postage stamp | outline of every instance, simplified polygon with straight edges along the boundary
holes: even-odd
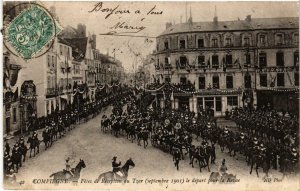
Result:
[[[51,16],[40,6],[34,4],[27,9],[22,12],[10,23],[6,29],[7,40],[19,55],[26,60],[30,59],[44,48],[53,38],[56,33],[56,29],[55,22]]]

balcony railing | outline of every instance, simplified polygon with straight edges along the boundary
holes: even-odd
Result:
[[[46,94],[49,95],[55,95],[56,93],[56,89],[54,88],[47,88],[46,90]]]

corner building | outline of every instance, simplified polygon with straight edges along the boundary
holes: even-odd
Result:
[[[219,21],[216,16],[212,22],[193,22],[191,16],[187,23],[182,23],[174,25],[171,23],[166,23],[166,30],[157,37],[157,46],[154,52],[155,58],[155,71],[156,81],[160,83],[166,82],[170,82],[171,86],[176,86],[176,91],[172,91],[171,108],[178,109],[185,106],[191,111],[197,112],[201,109],[209,109],[213,110],[214,116],[224,116],[227,109],[230,110],[235,107],[254,107],[266,105],[278,110],[291,111],[298,111],[299,79],[299,23],[298,18],[253,18],[249,15],[245,20],[225,21]],[[165,107],[166,97],[163,91],[156,91],[155,94],[160,107]]]

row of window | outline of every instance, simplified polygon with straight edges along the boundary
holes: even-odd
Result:
[[[292,81],[291,77],[288,75],[283,74],[285,73],[279,73],[269,81],[268,80],[268,75],[264,73],[262,74],[260,74],[260,86],[262,87],[266,87],[270,86],[271,87],[275,87],[275,82],[277,87],[284,87],[285,85],[285,77],[286,75],[289,79],[289,81]],[[294,77],[293,82],[295,86],[299,86],[299,73],[294,73]]]
[[[226,68],[234,67],[232,66],[235,65],[240,64],[237,58],[234,62],[231,54],[228,54],[223,57],[222,62]],[[201,55],[197,56],[197,62],[198,66],[203,67],[210,67],[210,60],[209,58],[206,62],[204,55]],[[276,55],[276,66],[282,67],[285,65],[284,54],[283,52],[277,52]],[[262,67],[267,67],[267,54],[263,52],[259,54],[259,67],[264,68]],[[189,64],[188,58],[185,56],[181,56],[180,55],[179,60],[176,64],[177,67],[184,67]],[[211,65],[214,69],[219,67],[219,56],[217,55],[212,55],[211,57],[212,61]],[[295,52],[294,53],[294,66],[299,66],[299,52],[297,51]],[[246,62],[247,65],[251,64],[251,58],[250,54],[245,54],[245,58]],[[169,65],[170,63],[170,57],[166,57],[165,60],[165,65]],[[190,64],[195,65],[195,62]],[[159,64],[159,58],[158,60],[158,66]]]
[[[276,86],[279,87],[284,87],[285,85],[285,77],[284,73],[277,73],[277,76],[274,78],[269,82],[268,83],[267,74],[260,74],[260,86],[263,87],[267,87],[269,86],[274,87],[275,85],[275,80],[277,81]],[[198,79],[199,83],[199,89],[220,89],[220,83],[219,76],[213,76],[212,79],[212,84],[206,84],[206,77],[201,75]],[[244,78],[244,87],[247,88],[251,88],[252,84],[252,80],[250,75],[245,75]],[[226,89],[232,89],[233,87],[233,76],[229,75],[227,76],[226,77]],[[299,73],[294,73],[294,84],[295,86],[299,86]],[[184,84],[183,85],[187,84],[187,78],[185,77],[181,77],[180,80],[180,84]],[[167,82],[171,79],[165,77],[165,81]]]
[[[285,40],[284,35],[283,33],[279,33],[275,34],[275,45],[281,45],[285,44]],[[260,46],[266,46],[268,42],[267,37],[268,36],[264,34],[260,34],[259,37],[259,39],[257,44]],[[204,39],[205,38],[201,38],[197,39],[197,48],[202,48],[206,47],[206,45]],[[224,42],[224,46],[226,47],[230,47],[233,46],[232,39],[232,37],[226,37]],[[216,37],[215,37],[211,39],[211,43],[210,47],[219,47],[219,39]],[[242,46],[251,46],[251,42],[250,37],[246,36],[245,38],[244,36],[242,43],[243,43]],[[186,49],[187,47],[187,43],[185,39],[180,39],[179,42],[179,49]],[[299,43],[299,37],[298,33],[294,33],[292,38],[293,40],[292,44],[298,45]],[[164,49],[166,50],[170,49],[169,42],[167,39],[165,42],[164,40]],[[157,45],[157,50],[159,50],[158,46]]]

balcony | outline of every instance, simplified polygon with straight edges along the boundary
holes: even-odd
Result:
[[[56,91],[55,88],[46,88],[46,95],[56,95]]]

